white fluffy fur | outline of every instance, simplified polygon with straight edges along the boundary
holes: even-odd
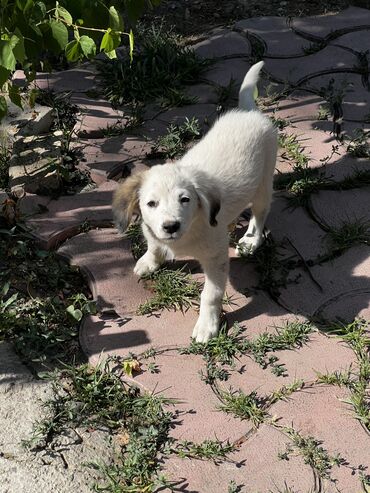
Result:
[[[148,243],[148,250],[135,266],[135,273],[141,276],[156,270],[167,257],[190,256],[199,260],[205,273],[205,284],[201,296],[200,313],[192,336],[199,342],[206,342],[218,333],[222,299],[228,274],[228,225],[235,221],[244,209],[251,207],[252,215],[247,232],[240,241],[237,249],[252,253],[262,242],[264,223],[270,207],[272,192],[272,180],[276,160],[277,144],[276,132],[269,119],[258,111],[254,102],[253,94],[263,62],[259,62],[251,67],[244,80],[239,93],[239,108],[222,115],[207,134],[177,162],[154,167],[144,173],[138,189],[139,206],[143,221],[143,231]],[[170,233],[163,227],[178,222],[179,230]],[[120,221],[119,203],[114,205],[116,218]]]

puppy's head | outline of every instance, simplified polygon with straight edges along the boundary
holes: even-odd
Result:
[[[160,166],[156,166],[141,174],[130,177],[120,186],[115,195],[113,204],[114,216],[119,229],[125,231],[134,213],[140,213],[143,221],[155,237],[162,241],[170,243],[182,237],[190,228],[195,219],[201,214],[212,227],[217,225],[216,217],[220,209],[220,201],[218,192],[201,173],[193,173],[171,163]]]

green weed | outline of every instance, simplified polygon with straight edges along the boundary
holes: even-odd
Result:
[[[241,419],[251,421],[254,426],[257,427],[261,424],[268,418],[268,414],[265,408],[267,403],[266,398],[260,396],[254,391],[249,394],[245,394],[242,390],[234,391],[221,391],[220,396],[222,403],[219,409],[225,412]]]
[[[210,62],[199,58],[192,50],[182,45],[179,38],[167,26],[161,25],[137,30],[136,37],[136,44],[138,48],[130,65],[127,59],[104,62],[99,62],[98,67],[102,78],[105,95],[114,106],[120,106],[127,103],[140,102],[152,102],[157,100],[166,101],[166,105],[172,101],[178,104],[180,91],[184,85],[196,82]]]
[[[88,465],[98,470],[104,477],[104,484],[95,485],[97,490],[118,493],[132,491],[153,491],[153,486],[160,482],[158,457],[167,444],[169,427],[172,419],[172,413],[164,410],[165,406],[175,402],[158,395],[140,393],[138,388],[125,384],[122,379],[122,374],[112,369],[115,361],[108,359],[94,368],[86,364],[78,366],[66,366],[60,371],[51,376],[54,394],[52,398],[45,403],[46,417],[36,424],[31,439],[24,444],[29,447],[45,447],[50,445],[55,435],[69,428],[84,427],[104,428],[109,430],[121,445],[121,453],[113,464],[92,463]],[[125,440],[120,442],[119,437],[124,432]]]
[[[138,221],[130,224],[128,228],[125,233],[125,235],[131,242],[131,251],[133,256],[135,260],[138,260],[145,252],[147,248],[147,244],[142,232],[141,223]]]
[[[333,226],[328,233],[327,238],[329,249],[333,257],[342,254],[349,249],[354,246],[363,244],[368,245],[370,241],[370,236],[369,223],[363,219],[350,222],[344,221],[341,225],[335,228]]]
[[[370,131],[366,131],[362,129],[355,129],[355,135],[350,141],[347,146],[347,152],[352,156],[358,158],[370,158],[370,145],[369,141],[370,135]]]
[[[200,293],[200,284],[191,277],[191,275],[184,272],[184,269],[172,270],[163,268],[146,277],[145,276],[144,281],[147,287],[154,293],[153,297],[140,305],[137,311],[138,315],[145,315],[150,314],[156,311],[164,309],[185,310],[193,306],[198,304]]]
[[[228,455],[236,450],[236,446],[231,444],[228,442],[223,442],[219,440],[206,440],[200,443],[194,443],[194,442],[185,440],[185,441],[178,441],[172,451],[182,458],[190,458],[211,460],[216,463],[218,463],[223,460],[227,459]]]
[[[321,445],[320,441],[311,436],[304,436],[292,428],[285,428],[283,429],[287,436],[291,439],[292,443],[287,445],[285,454],[288,459],[291,454],[295,452],[302,456],[305,463],[309,465],[318,476],[322,479],[331,479],[330,474],[333,466],[339,466],[345,463],[345,460],[338,454],[335,456],[331,456]]]
[[[166,159],[173,159],[182,155],[186,150],[187,143],[199,138],[201,134],[198,120],[193,117],[190,121],[187,117],[182,125],[170,124],[167,130],[167,134],[158,138],[153,146],[149,157],[152,157]]]

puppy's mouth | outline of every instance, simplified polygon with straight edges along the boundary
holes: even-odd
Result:
[[[160,236],[154,232],[154,230],[146,223],[147,228],[148,228],[153,236],[158,240],[166,243],[172,243],[179,239],[182,235],[182,231],[176,231],[175,233],[169,234],[163,234],[163,236]]]

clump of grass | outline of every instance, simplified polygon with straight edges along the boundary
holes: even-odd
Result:
[[[166,446],[172,413],[164,410],[164,406],[174,402],[162,396],[151,394],[142,394],[138,388],[125,384],[120,373],[113,368],[115,361],[108,359],[94,368],[86,364],[78,366],[68,366],[51,376],[54,394],[52,398],[45,403],[46,415],[35,427],[33,435],[26,445],[30,447],[50,446],[55,435],[65,430],[82,426],[108,429],[117,439],[117,443],[121,444],[121,453],[113,464],[92,463],[88,465],[98,470],[104,477],[103,484],[96,485],[97,490],[115,493],[123,493],[129,491],[153,491],[152,487],[160,481],[158,456]],[[126,440],[118,440],[123,431]]]
[[[58,192],[52,192],[56,195],[62,194],[72,194],[90,184],[91,180],[88,170],[81,171],[77,166],[82,158],[82,152],[80,147],[71,145],[75,135],[75,126],[79,109],[77,105],[70,103],[71,92],[66,92],[58,94],[50,90],[39,90],[37,96],[37,102],[50,107],[54,109],[54,121],[51,130],[55,131],[58,130],[62,132],[61,139],[61,154],[60,159],[54,160],[50,165],[50,171],[56,171],[59,179],[60,189]],[[45,193],[51,193],[47,189]]]
[[[0,230],[0,256],[1,260],[0,279],[0,338],[13,342],[18,353],[27,361],[35,361],[43,363],[47,361],[65,360],[69,361],[79,354],[78,337],[78,322],[82,315],[94,311],[93,303],[88,297],[88,290],[82,291],[85,284],[78,270],[69,266],[54,253],[40,249],[31,238],[17,226],[9,230]]]
[[[280,375],[285,375],[285,370],[284,366],[278,363],[278,357],[269,353],[286,349],[293,349],[301,346],[309,340],[309,335],[313,329],[309,323],[297,322],[287,322],[285,326],[277,329],[275,334],[266,332],[251,340],[241,336],[244,329],[235,323],[228,332],[225,324],[221,329],[218,335],[205,344],[192,341],[189,347],[180,349],[181,354],[201,354],[206,364],[206,370],[205,374],[201,372],[202,379],[208,384],[213,385],[217,380],[226,381],[229,376],[228,368],[234,368],[236,359],[245,354],[251,355],[256,362],[261,365],[264,369],[270,366],[273,373]]]
[[[320,445],[323,443],[311,436],[304,436],[292,428],[283,428],[286,435],[291,439],[292,443],[287,445],[285,456],[286,460],[289,460],[289,456],[293,453],[297,453],[302,456],[304,462],[310,466],[320,479],[331,479],[330,474],[333,466],[339,466],[345,463],[345,461],[339,454],[332,456]]]
[[[330,373],[328,372],[324,374],[317,372],[316,377],[316,382],[321,383],[328,385],[334,385],[340,387],[351,387],[354,382],[354,375],[351,368],[345,371],[340,371],[336,370],[336,371]]]
[[[293,134],[280,133],[278,140],[280,147],[282,147],[287,158],[293,160],[293,170],[296,171],[307,167],[309,163],[309,157],[304,153],[304,149],[298,139],[298,135]]]
[[[277,327],[275,333],[267,332],[261,334],[251,341],[249,340],[244,341],[242,345],[242,351],[247,351],[252,354],[256,362],[260,364],[265,369],[270,362],[266,357],[268,353],[289,349],[298,348],[309,341],[309,337],[313,330],[312,325],[308,322],[292,321],[294,322],[286,322],[286,325],[282,327]]]
[[[350,323],[334,323],[329,325],[328,331],[337,335],[347,343],[355,353],[358,364],[358,372],[350,373],[350,370],[342,374],[340,373],[321,377],[321,380],[336,385],[345,385],[350,391],[350,395],[346,402],[352,406],[356,418],[369,433],[370,429],[370,405],[368,393],[368,386],[370,379],[370,355],[369,351],[370,343],[370,339],[367,330],[369,323],[362,319],[356,319]]]
[[[237,88],[235,79],[231,78],[229,82],[226,86],[220,86],[216,89],[217,101],[218,108],[217,109],[218,113],[222,113],[228,109],[232,103],[232,102],[237,96]]]
[[[182,125],[170,124],[165,135],[158,138],[153,146],[149,157],[169,159],[173,159],[182,155],[186,150],[187,143],[199,138],[201,134],[199,122],[194,116],[190,121],[187,117]]]
[[[98,67],[102,78],[105,95],[114,106],[135,102],[140,102],[144,103],[159,100],[166,105],[173,103],[178,104],[180,100],[179,96],[184,85],[196,82],[204,70],[208,67],[210,62],[199,58],[191,49],[182,45],[178,36],[170,29],[163,25],[137,30],[136,40],[137,49],[131,64],[128,59],[99,62]]]
[[[128,228],[125,233],[125,235],[131,242],[131,251],[133,256],[136,261],[146,252],[147,244],[142,232],[141,223],[138,221],[130,224]]]
[[[144,282],[149,289],[153,291],[154,296],[139,306],[137,312],[140,315],[147,315],[159,310],[168,309],[180,310],[182,311],[198,304],[200,293],[200,283],[194,280],[191,275],[184,272],[184,268],[175,270],[171,270],[166,268],[163,268],[144,278]]]
[[[342,254],[353,246],[364,244],[365,245],[369,245],[370,239],[369,223],[364,220],[357,220],[355,221],[345,221],[338,227],[330,229],[327,236],[329,246],[329,250],[333,256],[341,255]]]
[[[370,137],[370,131],[366,131],[362,129],[355,129],[355,136],[351,140],[347,146],[347,151],[351,156],[359,158],[370,158],[370,145],[369,141]]]
[[[178,441],[172,451],[182,458],[190,458],[211,460],[216,463],[226,460],[228,455],[236,450],[236,446],[232,444],[218,440],[206,440],[200,443],[194,443],[194,442],[185,440],[185,441]]]
[[[300,379],[293,381],[291,385],[283,386],[279,389],[273,392],[269,397],[269,404],[271,405],[280,400],[284,400],[295,392],[296,392],[300,390],[304,387],[304,381]]]
[[[254,391],[249,394],[245,394],[242,390],[234,391],[221,391],[220,396],[222,403],[219,409],[225,412],[241,419],[251,421],[254,426],[257,427],[261,424],[268,418],[268,414],[266,410],[266,405],[267,403],[266,398],[260,396]]]

